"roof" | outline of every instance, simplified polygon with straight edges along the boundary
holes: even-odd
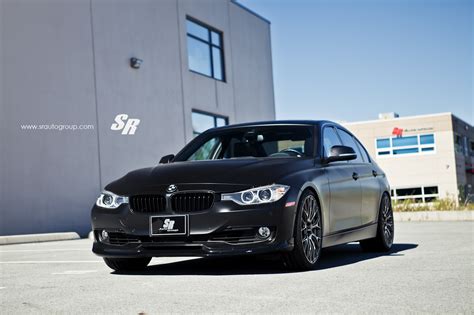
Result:
[[[268,23],[269,24],[271,24],[271,22],[267,19],[262,16],[254,11],[243,5],[236,0],[231,0],[231,4],[232,3],[246,11],[262,20]]]
[[[208,130],[221,130],[239,128],[243,127],[264,126],[290,125],[307,125],[318,126],[325,123],[330,123],[340,125],[340,124],[331,121],[323,120],[273,120],[271,121],[262,121],[242,123],[229,125],[210,129]]]
[[[468,125],[470,125],[470,124],[456,116],[450,112],[443,112],[445,113],[423,114],[425,115],[404,116],[388,119],[379,119],[363,121],[351,122],[341,122],[341,124],[349,126],[352,125],[364,124],[377,123],[390,122],[395,121],[399,121],[409,119],[418,119],[434,117],[443,116],[450,116],[454,117],[462,121]]]

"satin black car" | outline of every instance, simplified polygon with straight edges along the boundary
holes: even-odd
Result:
[[[322,248],[355,241],[359,241],[363,251],[388,251],[393,244],[394,226],[388,182],[384,173],[371,158],[362,144],[344,127],[329,121],[275,121],[235,125],[211,129],[197,136],[177,154],[163,157],[158,166],[136,170],[107,185],[92,209],[92,223],[95,240],[92,252],[103,257],[107,265],[117,271],[144,269],[153,257],[166,256],[224,256],[272,253],[280,255],[287,267],[299,270],[313,269],[317,264]]]

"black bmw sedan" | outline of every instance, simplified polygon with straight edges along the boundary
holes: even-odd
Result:
[[[163,157],[158,166],[136,170],[107,185],[94,206],[91,214],[94,236],[93,253],[103,257],[107,265],[117,271],[137,270],[145,268],[153,257],[168,256],[223,256],[274,253],[280,255],[288,268],[299,270],[313,269],[317,264],[322,248],[359,240],[362,250],[375,251],[388,251],[393,243],[394,225],[388,183],[384,173],[371,158],[361,143],[344,127],[329,121],[274,121],[235,125],[211,129],[197,136],[177,154]]]

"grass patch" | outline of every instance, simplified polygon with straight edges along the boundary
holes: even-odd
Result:
[[[393,211],[398,212],[403,212],[426,211],[445,211],[474,210],[474,202],[458,202],[453,198],[442,198],[429,203],[417,203],[412,200],[407,199],[402,201],[392,201]]]

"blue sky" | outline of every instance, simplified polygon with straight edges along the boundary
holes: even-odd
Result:
[[[239,2],[270,20],[272,24],[272,36],[274,79],[277,119],[328,119],[350,121],[377,119],[378,113],[396,111],[402,116],[446,112],[452,112],[469,123],[474,124],[473,83],[473,1],[463,0],[312,0],[239,0]]]

